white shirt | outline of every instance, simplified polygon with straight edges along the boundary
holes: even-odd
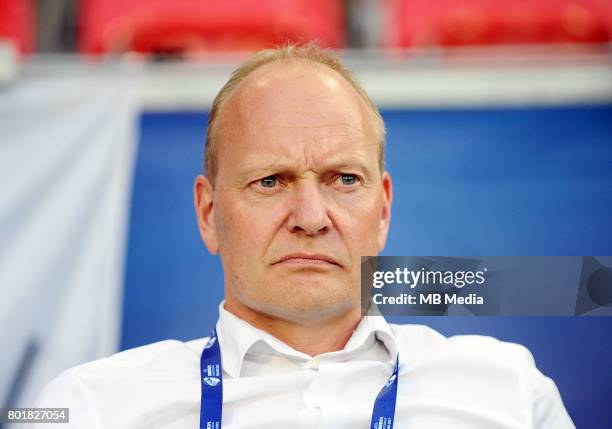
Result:
[[[395,429],[477,429],[574,428],[553,381],[537,370],[530,352],[525,347],[482,336],[458,336],[447,338],[424,325],[389,325],[382,317],[372,316],[364,317],[343,350],[312,357],[293,349],[269,334],[250,325],[225,310],[221,303],[217,331],[222,356],[223,378],[223,429],[286,429],[301,428],[350,429],[369,428],[374,400],[392,372],[396,354],[400,352],[399,382],[395,416]],[[37,407],[70,407],[70,423],[56,426],[61,429],[75,428],[94,429],[195,429],[199,427],[200,395],[200,355],[207,338],[186,342],[168,340],[129,350],[73,368],[59,375],[40,394]],[[39,429],[49,429],[55,425],[43,424]]]

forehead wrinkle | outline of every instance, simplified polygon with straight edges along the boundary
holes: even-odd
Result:
[[[296,171],[300,171],[300,166],[305,160],[300,158],[294,159],[280,159],[278,155],[273,157],[267,157],[263,159],[258,157],[246,158],[245,160],[245,164],[251,164],[251,168],[246,169],[246,174],[253,174],[259,172],[264,173],[285,171],[286,172],[295,170]]]
[[[367,133],[360,127],[347,123],[329,123],[331,124],[313,125],[274,125],[273,127],[277,128],[286,129],[320,129],[334,127],[346,127],[358,132],[358,133],[366,135]],[[347,136],[350,134],[348,133],[344,134],[338,134],[338,136]]]
[[[293,172],[308,171],[321,172],[336,168],[340,166],[359,166],[367,170],[369,162],[368,157],[364,154],[354,152],[349,155],[327,154],[323,154],[312,157],[304,150],[301,157],[287,157],[279,158],[279,156],[269,157],[264,158],[254,157],[245,159],[245,164],[251,164],[252,168],[246,169],[246,172],[252,174],[256,172]]]
[[[367,169],[370,163],[368,159],[367,155],[358,152],[354,152],[349,155],[335,154],[323,155],[321,156],[322,160],[321,164],[322,164],[328,169],[334,166],[341,166],[356,165],[361,166],[365,169]]]
[[[264,152],[252,146],[243,153],[244,157],[241,165],[254,165],[248,172],[259,171],[285,171],[318,170],[322,164],[326,165],[332,162],[336,164],[361,164],[365,170],[378,165],[376,154],[369,155],[368,151],[373,148],[375,153],[379,148],[376,142],[369,143],[349,132],[350,133],[340,133],[325,137],[324,141],[314,136],[308,136],[298,135],[293,137],[295,143],[291,145],[273,145]],[[341,137],[340,141],[334,137]]]

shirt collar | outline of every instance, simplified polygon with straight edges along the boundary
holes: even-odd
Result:
[[[255,327],[226,310],[222,301],[219,306],[219,317],[216,327],[218,337],[222,353],[222,364],[224,369],[231,377],[240,377],[243,361],[247,353],[257,345],[259,351],[263,345],[270,348],[276,353],[294,359],[307,361],[312,357],[296,350],[281,341],[269,333]],[[371,347],[375,341],[381,341],[389,354],[389,363],[394,364],[397,353],[397,343],[390,327],[382,316],[364,316],[360,322],[343,350],[335,353],[348,355],[364,348]]]

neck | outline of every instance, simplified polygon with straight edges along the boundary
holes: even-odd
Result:
[[[313,320],[304,321],[288,320],[266,314],[260,313],[232,300],[226,300],[224,308],[231,313],[255,327],[267,332],[294,349],[310,356],[314,356],[324,353],[343,350],[362,317],[360,308],[354,309],[341,315],[320,320]]]

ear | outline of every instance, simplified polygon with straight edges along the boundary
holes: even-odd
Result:
[[[391,178],[389,173],[385,171],[383,174],[382,179],[383,203],[381,217],[379,225],[379,232],[378,237],[379,251],[383,250],[385,246],[390,224],[391,214],[391,207],[393,195],[392,184]]]
[[[211,254],[217,254],[219,249],[218,236],[214,218],[213,189],[212,185],[208,178],[202,175],[198,175],[195,180],[194,187],[194,202],[199,231],[202,239]]]

